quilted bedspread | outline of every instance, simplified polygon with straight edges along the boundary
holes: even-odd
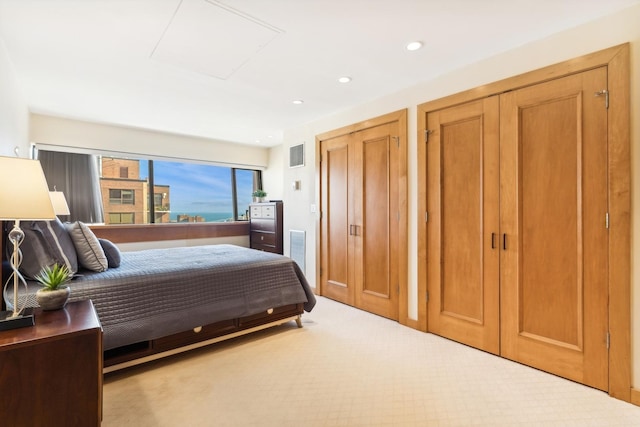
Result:
[[[120,268],[111,268],[104,272],[82,272],[71,281],[71,300],[89,299],[93,301],[104,330],[104,350],[161,337],[219,321],[260,313],[270,308],[291,304],[304,303],[305,311],[309,311],[315,306],[315,298],[303,274],[296,263],[289,258],[279,255],[232,245],[201,246],[122,252]],[[39,287],[34,283],[29,283],[29,294]]]

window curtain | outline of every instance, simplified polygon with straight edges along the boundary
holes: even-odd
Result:
[[[100,184],[98,157],[94,155],[38,150],[38,157],[40,161],[47,181],[51,191],[55,190],[63,192],[67,201],[70,213],[68,220],[72,222],[77,221],[88,223],[104,223],[104,217]]]

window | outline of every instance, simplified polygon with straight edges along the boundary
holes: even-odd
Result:
[[[109,189],[109,204],[118,204],[135,205],[135,194],[134,190],[120,189]]]
[[[101,167],[100,187],[103,194],[108,195],[107,201],[103,199],[106,224],[124,224],[134,220],[138,223],[201,222],[224,222],[248,219],[248,209],[252,199],[251,195],[254,190],[261,187],[261,173],[257,170],[239,169],[205,164],[170,161],[145,160],[102,157],[100,161]],[[136,215],[130,213],[132,205]],[[123,172],[125,168],[127,172],[126,179]],[[126,205],[127,213],[122,212]]]
[[[108,223],[113,224],[135,224],[135,213],[109,213],[107,217]]]
[[[248,211],[254,190],[262,187],[260,171],[219,166],[199,163],[123,158],[39,150],[38,157],[47,160],[42,163],[45,176],[49,182],[58,183],[58,189],[65,192],[70,205],[71,217],[88,223],[131,224],[193,222],[223,222],[248,220]],[[93,168],[89,172],[78,172],[77,162],[70,162],[68,157],[79,156]],[[65,186],[64,182],[77,181],[76,186]],[[85,203],[90,205],[83,210]]]
[[[249,210],[249,205],[252,201],[252,193],[257,189],[261,188],[261,179],[259,171],[240,169],[232,169],[233,181],[235,185],[237,197],[235,202],[236,214],[236,219],[241,220],[248,220]]]

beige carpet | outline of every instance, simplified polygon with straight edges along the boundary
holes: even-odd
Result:
[[[640,426],[640,408],[609,397],[604,393],[500,358],[433,335],[410,329],[388,320],[320,297],[316,308],[303,316],[304,328],[298,329],[293,322],[273,329],[108,375],[104,387],[104,427],[142,426],[476,426]]]

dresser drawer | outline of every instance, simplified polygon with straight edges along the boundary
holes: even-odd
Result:
[[[275,205],[251,205],[251,219],[275,219]]]
[[[275,206],[271,205],[266,205],[268,206],[262,206],[262,218],[266,218],[271,219],[275,218]]]
[[[251,231],[259,231],[276,232],[276,222],[272,219],[252,219],[251,224]]]
[[[255,219],[262,218],[262,206],[251,206],[250,215],[251,219]]]
[[[258,245],[265,245],[276,246],[276,238],[275,233],[264,232],[258,231],[251,231],[251,246]]]

